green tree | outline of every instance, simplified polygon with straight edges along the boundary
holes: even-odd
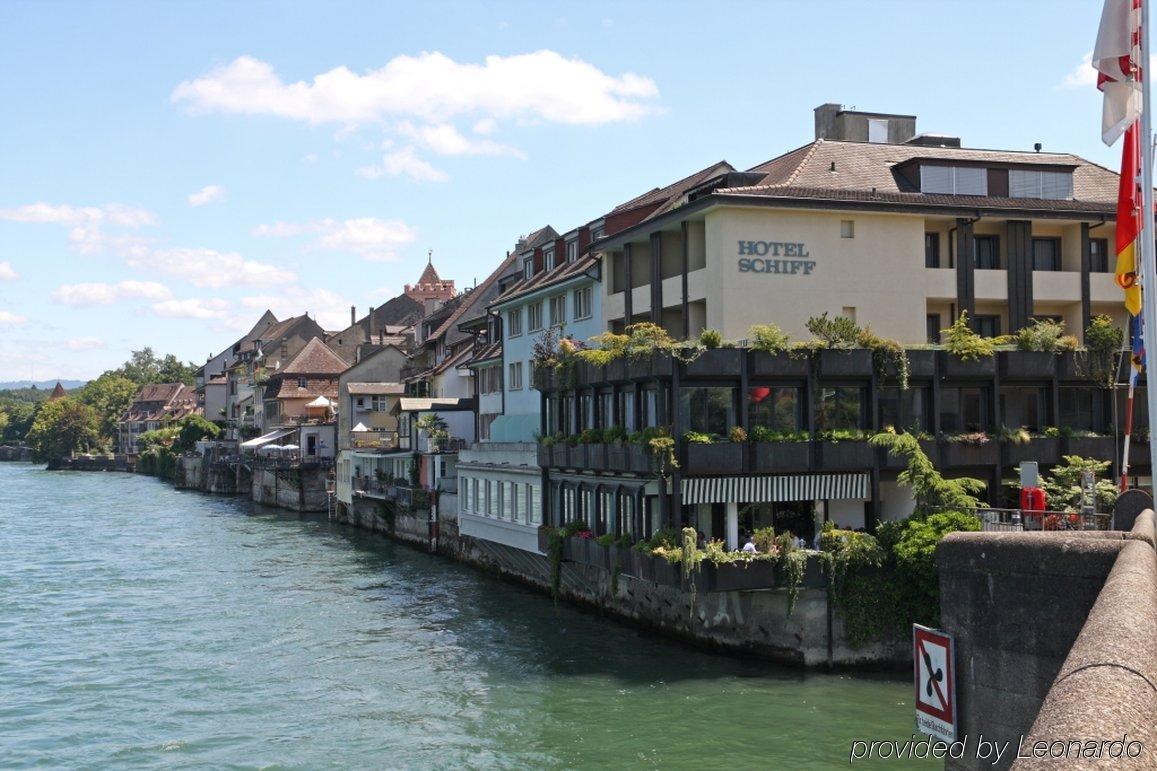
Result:
[[[923,451],[916,437],[906,433],[883,432],[874,436],[870,441],[875,446],[885,447],[892,456],[905,459],[908,467],[898,475],[897,481],[903,486],[909,488],[916,505],[914,516],[922,517],[928,514],[947,509],[962,510],[975,509],[978,505],[977,495],[986,489],[986,483],[974,478],[945,479],[937,470]]]
[[[41,460],[65,457],[74,452],[90,451],[100,443],[96,416],[90,407],[71,397],[65,397],[43,403],[38,411],[27,437],[36,457]]]
[[[191,363],[184,363],[171,353],[160,358],[150,346],[132,352],[129,360],[116,369],[108,371],[104,375],[114,375],[127,378],[139,386],[155,383],[180,382],[189,385],[193,384],[197,367]]]
[[[7,412],[0,408],[0,437],[3,437],[6,433],[7,428],[9,424],[9,418]]]
[[[131,404],[136,393],[139,389],[138,385],[128,378],[120,375],[105,373],[95,380],[91,381],[79,392],[78,399],[93,410],[98,419],[98,430],[102,438],[110,442],[115,435],[117,422]]]
[[[0,408],[6,416],[7,424],[0,432],[0,439],[6,442],[23,442],[31,428],[37,409],[37,403],[17,401],[0,403]]]
[[[188,415],[176,422],[177,433],[172,445],[172,450],[178,454],[194,449],[195,443],[203,439],[214,439],[221,433],[221,427],[199,415]]]

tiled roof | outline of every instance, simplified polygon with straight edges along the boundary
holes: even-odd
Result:
[[[545,245],[560,236],[551,225],[547,225],[520,239],[517,244],[515,251],[519,253]]]
[[[1117,174],[1072,154],[1000,151],[975,149],[818,140],[751,169],[766,174],[757,184],[747,187],[720,188],[716,193],[725,194],[788,197],[798,190],[806,197],[822,197],[837,200],[882,200],[895,203],[992,207],[1025,209],[1070,210],[1101,210],[1101,204],[1115,204],[1117,193]],[[1074,200],[1067,201],[919,194],[895,170],[899,165],[918,160],[1008,164],[1051,165],[1073,169]],[[869,195],[873,189],[879,198],[856,197],[850,191]],[[832,191],[847,191],[847,195],[837,195]]]
[[[125,413],[119,420],[123,421],[155,421],[180,418],[198,411],[196,392],[181,383],[167,383],[165,384],[152,384],[142,387]]]
[[[502,357],[503,345],[501,341],[491,344],[483,348],[470,358],[465,364],[465,366],[472,366],[476,364]]]
[[[354,395],[393,395],[405,393],[405,386],[401,383],[375,382],[349,382],[346,387],[349,394]]]
[[[333,352],[321,339],[315,337],[308,341],[295,358],[286,366],[276,374],[284,376],[339,374],[349,367],[347,363]]]
[[[441,281],[440,277],[430,260],[417,282],[419,284],[429,284],[436,283]]]
[[[655,188],[613,208],[611,214],[619,213],[649,205],[659,205],[669,202],[672,197],[680,196],[688,190],[718,174],[733,170],[730,164],[722,160],[662,188]]]
[[[599,260],[588,253],[572,262],[564,262],[551,270],[541,272],[528,279],[523,279],[513,284],[490,305],[493,305],[505,302],[528,293],[551,286],[583,273],[595,265]]]
[[[446,333],[469,312],[476,309],[479,314],[484,313],[486,305],[479,303],[493,293],[489,291],[496,286],[498,279],[516,263],[517,256],[511,252],[485,280],[464,297],[458,307],[443,321],[435,332],[431,335],[431,339],[436,339]]]

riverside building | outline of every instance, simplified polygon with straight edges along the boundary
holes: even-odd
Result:
[[[860,438],[888,426],[922,432],[929,456],[947,473],[987,480],[991,505],[1000,502],[1001,483],[1021,460],[1039,460],[1043,469],[1070,453],[1116,460],[1111,390],[1094,385],[1074,357],[1009,351],[979,363],[965,363],[933,349],[909,350],[910,384],[902,389],[896,372],[875,367],[871,351],[825,352],[798,359],[758,353],[741,346],[753,324],[775,323],[796,340],[811,339],[805,322],[819,314],[842,315],[906,346],[931,344],[964,311],[974,329],[988,336],[1014,332],[1036,318],[1060,319],[1078,339],[1094,314],[1124,317],[1110,259],[1118,175],[1071,154],[966,149],[955,136],[916,134],[914,116],[856,112],[826,104],[816,109],[814,141],[743,172],[721,162],[615,208],[604,219],[606,234],[591,243],[593,259],[601,259],[600,303],[604,327],[618,332],[633,322],[653,321],[681,340],[712,328],[741,347],[711,350],[686,363],[667,356],[588,367],[562,379],[541,372],[541,434],[572,439],[540,444],[547,522],[584,518],[596,532],[647,534],[660,527],[688,524],[736,546],[740,530],[770,524],[810,539],[821,521],[866,528],[911,513],[912,501],[895,479],[902,466]],[[674,464],[664,479],[642,443],[575,442],[575,436],[612,427],[664,429],[675,438]],[[686,433],[726,439],[734,431],[809,432],[812,441],[690,443]],[[1028,444],[997,441],[1000,427],[1030,431]],[[1142,473],[1148,474],[1148,458],[1133,457]],[[1060,426],[1081,435],[1058,437]]]

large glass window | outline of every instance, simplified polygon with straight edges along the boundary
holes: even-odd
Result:
[[[1108,432],[1109,428],[1108,411],[1105,391],[1099,388],[1077,387],[1061,387],[1059,397],[1060,425],[1069,429],[1102,432]]]
[[[600,428],[612,428],[615,424],[613,410],[614,397],[611,391],[608,390],[598,393],[598,423]]]
[[[618,393],[619,405],[619,412],[622,424],[629,432],[635,431],[635,425],[634,421],[635,413],[634,407],[635,403],[635,393],[633,388],[624,388]]]
[[[994,235],[976,235],[974,239],[975,268],[980,269],[1000,269],[999,250],[999,237]]]
[[[1094,238],[1089,240],[1090,262],[1090,272],[1109,273],[1114,272],[1115,266],[1111,267],[1108,255],[1108,241],[1104,238]]]
[[[858,385],[849,386],[829,386],[819,389],[815,413],[816,428],[821,431],[826,430],[860,429],[866,426],[866,388]]]
[[[925,233],[925,268],[940,268],[940,244],[939,233]]]
[[[542,329],[543,311],[542,301],[538,301],[527,306],[528,330],[532,332],[537,331]]]
[[[945,387],[940,390],[939,418],[941,431],[949,433],[985,431],[988,426],[988,390],[982,387]]]
[[[929,416],[930,390],[927,386],[918,386],[912,385],[906,391],[895,386],[880,388],[880,426],[890,426],[898,429],[920,431],[928,431],[930,426]]]
[[[788,432],[800,430],[803,426],[803,408],[802,389],[795,386],[769,386],[755,385],[748,388],[748,400],[749,420],[751,427],[761,426],[774,431]]]
[[[680,389],[679,400],[679,416],[683,430],[723,436],[727,436],[731,427],[735,426],[735,402],[736,388],[729,386],[713,386],[711,387],[684,387]]]
[[[1033,269],[1040,271],[1061,271],[1060,238],[1032,238]]]
[[[1049,423],[1048,408],[1048,389],[1044,387],[1030,386],[1010,386],[1000,388],[1000,420],[1003,425],[1010,428],[1024,428],[1034,431],[1041,431]]]

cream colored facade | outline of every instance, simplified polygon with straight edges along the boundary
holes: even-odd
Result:
[[[938,315],[940,329],[949,326],[959,313],[955,246],[957,218],[924,214],[726,204],[691,213],[682,223],[674,217],[611,242],[604,248],[603,319],[615,329],[624,324],[626,243],[630,251],[632,321],[651,320],[652,233],[661,232],[662,324],[674,336],[683,337],[683,233],[687,233],[687,336],[696,337],[703,328],[716,329],[728,340],[747,339],[752,324],[775,323],[796,340],[809,339],[806,320],[819,314],[849,315],[878,334],[910,345],[929,342],[930,315]],[[1071,335],[1083,336],[1081,275],[1082,223],[1076,220],[1035,219],[1031,225],[1031,237],[1060,239],[1060,270],[1033,270],[1033,315],[1061,317]],[[1008,294],[1008,219],[985,216],[972,224],[976,236],[997,236],[999,269],[975,269],[975,315],[998,317],[1000,333],[1009,333]],[[1120,292],[1111,272],[1091,272],[1089,278],[1090,315],[1108,314],[1120,325],[1125,321]],[[780,272],[740,271],[741,258],[813,263],[810,268],[779,265]],[[1107,267],[1112,268],[1113,225],[1084,221],[1090,238],[1102,239],[1109,251]],[[925,266],[925,233],[938,235],[940,268]],[[769,245],[764,256],[741,252],[747,242]],[[782,254],[787,247],[770,244],[793,244],[792,255]],[[757,268],[776,269],[761,261]]]

